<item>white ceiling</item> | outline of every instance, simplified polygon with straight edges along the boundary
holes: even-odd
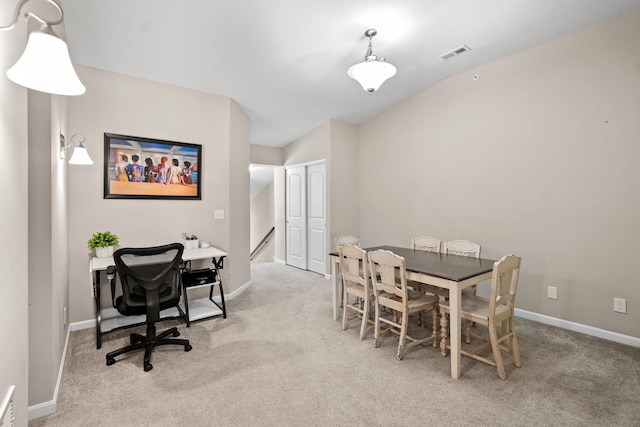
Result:
[[[330,118],[359,124],[446,78],[514,53],[632,11],[640,11],[640,0],[188,0],[62,0],[65,16],[65,30],[73,63],[80,64],[230,97],[240,104],[251,118],[251,143],[283,147]],[[378,92],[370,95],[346,75],[347,68],[363,59],[367,46],[364,31],[370,28],[378,29],[378,35],[374,39],[374,53],[384,57],[398,68],[396,76],[384,83]],[[438,56],[462,45],[472,50],[447,62]]]

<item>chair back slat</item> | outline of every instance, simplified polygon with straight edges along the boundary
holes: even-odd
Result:
[[[340,271],[343,281],[347,281],[359,284],[365,287],[367,280],[368,269],[366,267],[366,251],[363,250],[355,245],[344,245],[338,247],[340,266]]]
[[[479,244],[473,243],[467,240],[455,240],[451,241],[445,242],[445,247],[444,252],[447,254],[461,256],[465,256],[469,257],[480,258],[480,252],[481,248]]]
[[[374,284],[374,290],[376,297],[382,292],[398,296],[402,299],[403,303],[407,301],[407,287],[405,262],[404,258],[387,250],[377,250],[369,253],[370,275]]]
[[[441,241],[432,237],[428,236],[420,236],[412,238],[412,248],[416,250],[440,253],[441,249]]]
[[[496,316],[496,310],[501,306],[506,306],[511,312],[515,307],[515,297],[517,289],[520,268],[521,258],[512,254],[503,257],[502,259],[494,263],[491,286],[489,305],[490,305],[489,312],[490,317]]]

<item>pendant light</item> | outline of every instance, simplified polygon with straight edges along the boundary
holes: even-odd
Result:
[[[369,45],[363,62],[351,66],[347,72],[347,76],[359,82],[363,89],[371,94],[377,90],[385,81],[396,74],[396,67],[389,63],[387,63],[383,57],[378,58],[372,51],[372,38],[377,34],[377,30],[370,29],[365,32],[365,36],[369,37]]]

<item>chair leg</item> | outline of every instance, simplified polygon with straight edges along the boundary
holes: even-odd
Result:
[[[397,360],[402,360],[404,356],[406,345],[406,340],[408,325],[408,312],[404,311],[401,318],[401,327],[399,341],[397,356]]]
[[[342,329],[346,331],[347,325],[347,321],[348,301],[348,293],[344,291],[342,301],[343,308],[342,319]]]
[[[150,362],[151,355],[153,351],[153,343],[149,342],[146,347],[143,362],[143,368],[146,373],[154,368]]]
[[[465,342],[468,344],[472,343],[471,342],[471,329],[474,322],[467,320],[465,320],[464,324],[464,328]]]
[[[135,333],[130,334],[131,345],[111,352],[106,355],[106,362],[107,366],[115,364],[117,356],[134,351],[144,349],[143,367],[145,371],[149,371],[153,369],[150,359],[155,347],[163,345],[178,345],[183,346],[185,353],[193,349],[188,340],[182,339],[165,338],[169,336],[178,337],[180,333],[175,326],[156,335],[155,325],[152,322],[147,325],[147,335],[145,336]]]
[[[503,380],[506,380],[506,374],[502,358],[501,351],[498,345],[497,333],[494,324],[490,322],[489,327],[489,332],[491,345],[495,362],[499,377]]]
[[[144,342],[146,339],[147,338],[143,335],[135,333],[131,333],[133,334],[130,334],[130,343],[131,345],[135,345],[137,343]]]
[[[511,325],[510,330],[512,334],[512,343],[511,343],[513,363],[518,368],[522,366],[516,334],[515,325],[513,317],[509,319]]]
[[[433,340],[433,347],[437,348],[438,344],[438,336],[439,338],[438,329],[438,305],[437,302],[432,310],[432,318],[433,324],[432,328]]]
[[[145,342],[136,342],[136,343],[126,347],[107,353],[106,357],[106,361],[107,367],[116,363],[116,357],[129,352],[145,348],[146,344]]]
[[[373,345],[375,349],[379,346],[380,330],[380,305],[376,301],[375,308],[375,313],[374,332],[374,336]]]
[[[366,328],[369,316],[370,303],[369,298],[368,296],[365,296],[363,306],[362,320],[360,334],[360,340],[363,340],[365,336],[366,332]]]
[[[447,313],[444,311],[442,311],[441,322],[441,339],[440,343],[441,355],[444,357],[448,356],[447,355],[447,350],[446,345],[447,347],[448,328],[448,324]]]

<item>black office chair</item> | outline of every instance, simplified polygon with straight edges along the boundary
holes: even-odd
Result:
[[[181,296],[181,281],[180,268],[184,246],[178,242],[162,246],[146,248],[123,248],[116,251],[113,255],[122,288],[122,295],[115,300],[114,305],[122,315],[139,315],[146,314],[146,321],[147,331],[146,336],[135,333],[130,334],[130,341],[131,345],[106,354],[106,365],[112,365],[116,362],[115,357],[125,353],[145,348],[144,361],[144,370],[149,372],[153,367],[150,362],[151,354],[158,345],[183,345],[185,351],[190,351],[192,347],[188,340],[166,338],[170,335],[177,338],[180,334],[175,326],[157,335],[155,323],[160,320],[160,311],[172,307],[177,307]],[[109,280],[114,280],[116,275],[110,275]]]

